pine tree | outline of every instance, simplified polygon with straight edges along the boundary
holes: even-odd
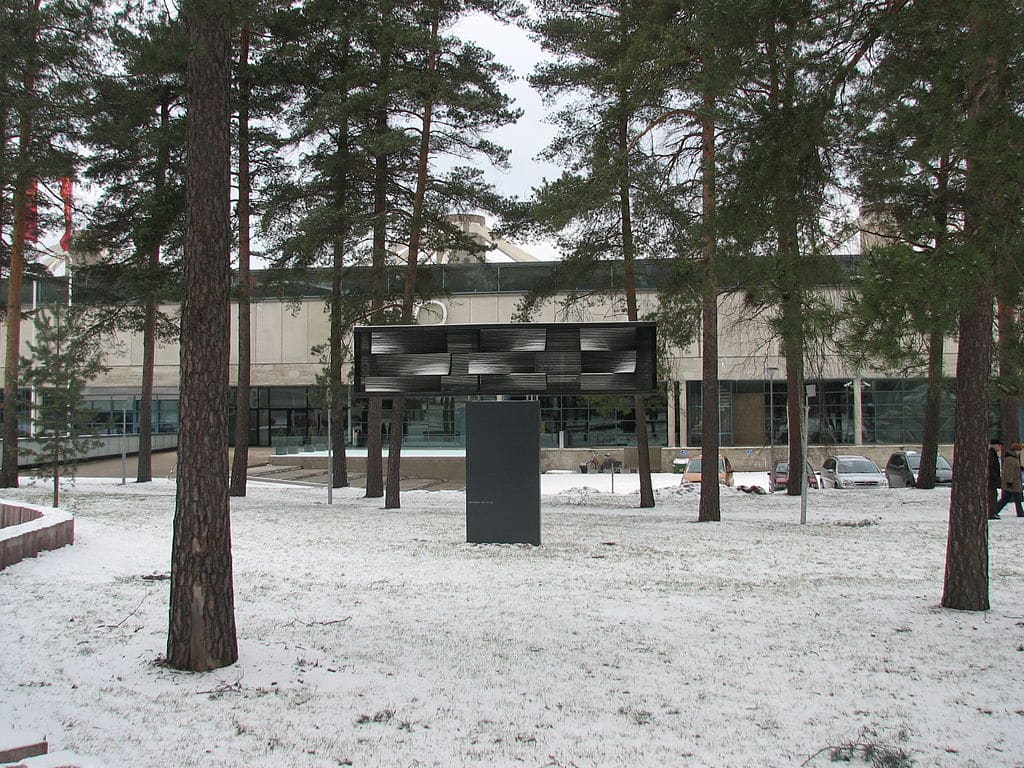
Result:
[[[152,414],[156,346],[173,338],[179,331],[174,317],[161,312],[158,305],[175,297],[179,277],[184,207],[185,30],[181,22],[159,9],[150,14],[143,7],[119,15],[111,35],[112,54],[122,71],[98,76],[93,83],[98,95],[85,138],[92,155],[85,175],[103,186],[104,192],[77,247],[93,255],[94,263],[85,262],[75,277],[86,285],[97,316],[94,321],[111,331],[116,329],[143,333],[142,377],[138,419],[139,443],[136,482],[152,481]]]
[[[171,563],[171,592],[167,663],[174,668],[203,671],[231,665],[238,657],[234,613],[227,450],[227,418],[229,353],[230,229],[230,3],[225,0],[188,0],[181,10],[189,36],[187,144],[188,155],[181,346],[181,426],[179,438],[176,505]]]
[[[482,157],[500,165],[506,161],[507,153],[484,138],[484,132],[516,119],[517,115],[509,109],[509,100],[500,90],[498,79],[507,75],[507,70],[497,64],[489,52],[446,35],[441,31],[468,9],[475,8],[498,13],[504,4],[448,2],[435,2],[421,14],[418,23],[424,34],[421,47],[412,58],[412,69],[417,69],[417,60],[422,60],[423,82],[416,87],[410,100],[420,119],[419,142],[408,225],[408,242],[401,303],[401,322],[411,325],[417,292],[417,270],[422,244],[430,241],[431,232],[444,234],[441,218],[446,211],[441,206],[454,208],[470,202],[480,203],[488,194],[473,172],[456,170],[442,179],[430,173],[430,161],[439,156]],[[393,400],[390,426],[385,508],[400,508],[400,470],[405,398],[399,396]],[[433,201],[427,199],[428,187],[432,188]]]
[[[674,190],[677,265],[672,278],[659,286],[660,318],[676,312],[701,313],[702,384],[702,485],[698,521],[717,521],[721,519],[718,472],[720,441],[718,351],[718,308],[723,260],[729,252],[721,247],[728,238],[728,223],[722,221],[718,210],[722,192],[719,146],[723,120],[727,120],[727,103],[738,83],[744,56],[749,57],[756,36],[747,21],[747,3],[713,2],[664,2],[662,23],[655,25],[663,37],[657,47],[665,111],[655,117],[647,131],[664,145],[666,173],[677,179]],[[694,329],[670,322],[669,336],[678,346],[692,342]]]
[[[330,335],[325,351],[328,400],[332,409],[333,482],[337,488],[348,484],[343,430],[345,400],[341,372],[346,353],[345,335],[357,320],[366,318],[371,299],[367,292],[345,284],[346,268],[365,258],[360,245],[373,226],[371,205],[386,206],[389,178],[377,173],[379,194],[374,193],[375,164],[374,149],[378,141],[394,149],[400,132],[375,130],[380,121],[376,81],[380,19],[365,3],[310,2],[277,16],[274,29],[280,45],[268,56],[267,67],[276,67],[296,92],[285,113],[289,129],[289,143],[304,150],[294,175],[275,184],[271,190],[264,215],[268,231],[278,246],[275,269],[285,274],[326,265],[331,275],[331,293],[326,305],[330,320]],[[380,258],[386,257],[387,221],[377,221]],[[376,472],[370,467],[369,494],[373,495],[374,479],[383,484],[378,438]],[[384,300],[382,287],[378,292],[382,307]],[[370,448],[368,462],[372,464],[374,451]],[[379,280],[383,286],[383,260]]]
[[[238,51],[235,69],[235,98],[237,162],[237,202],[236,211],[238,238],[237,337],[237,368],[233,456],[229,491],[231,496],[246,496],[249,449],[252,341],[251,334],[251,306],[253,295],[251,272],[253,220],[258,213],[254,210],[261,202],[256,196],[281,175],[283,165],[278,152],[282,143],[277,128],[277,120],[289,89],[286,74],[289,68],[279,69],[271,55],[274,48],[274,30],[282,23],[285,13],[280,3],[245,3],[235,12],[238,19]]]
[[[18,422],[17,411],[21,318],[21,293],[29,243],[29,193],[34,184],[63,176],[72,176],[77,157],[72,138],[80,119],[79,107],[89,99],[81,74],[91,71],[101,4],[95,0],[20,0],[4,4],[2,40],[6,42],[0,75],[0,121],[5,129],[0,147],[3,157],[0,174],[11,180],[11,231],[8,255],[8,288],[4,391],[2,465],[0,469],[0,487],[18,486]],[[7,142],[8,129],[17,136],[13,143]],[[0,205],[0,223],[4,220],[5,205]]]
[[[27,344],[30,356],[21,360],[24,384],[31,388],[34,396],[33,429],[38,447],[30,453],[38,464],[37,477],[53,479],[53,507],[60,506],[60,478],[74,478],[75,462],[100,443],[88,434],[90,414],[84,407],[84,390],[96,376],[108,370],[103,361],[103,353],[99,337],[93,333],[78,310],[60,304],[40,310],[33,319],[34,339]]]
[[[877,360],[904,374],[911,369],[926,368],[928,381],[920,466],[916,486],[934,488],[938,450],[940,406],[944,388],[942,364],[944,339],[954,331],[960,293],[949,281],[956,273],[943,267],[956,260],[960,243],[956,229],[962,213],[964,174],[952,125],[956,124],[958,107],[948,88],[955,62],[942,54],[948,42],[945,32],[929,28],[918,9],[908,8],[897,15],[884,17],[879,38],[851,120],[854,172],[857,177],[856,195],[862,206],[862,228],[878,245],[866,249],[854,273],[844,311],[850,312],[848,350],[854,363],[862,368]],[[907,49],[919,49],[921,56],[905,57]]]
[[[955,125],[965,170],[963,221],[963,247],[953,267],[958,270],[965,302],[958,317],[957,404],[954,447],[957,478],[952,490],[942,606],[962,610],[988,610],[987,474],[988,388],[992,367],[992,337],[997,279],[1009,271],[1019,274],[1024,190],[1024,159],[1019,140],[1024,131],[1024,99],[1019,78],[1013,77],[1024,61],[1024,7],[1010,0],[981,0],[968,6],[945,1],[921,9],[930,28],[944,30],[948,39],[942,56],[954,59],[956,78],[947,84],[961,111]]]
[[[616,0],[597,4],[580,2],[540,2],[540,18],[534,27],[543,46],[556,57],[551,64],[540,65],[530,81],[551,99],[577,97],[555,117],[562,131],[549,148],[547,157],[564,161],[569,169],[559,178],[540,189],[534,214],[552,230],[561,234],[566,259],[547,287],[541,285],[520,307],[520,317],[528,317],[537,300],[550,295],[570,274],[583,275],[605,258],[622,259],[620,293],[628,320],[638,321],[636,261],[662,251],[664,223],[660,218],[663,183],[654,160],[640,148],[639,139],[644,126],[660,113],[658,73],[642,43],[649,39],[643,35],[661,10],[646,3]],[[636,396],[634,406],[641,492],[640,507],[653,507],[645,397]],[[588,301],[590,296],[569,295],[568,302]]]
[[[741,269],[747,304],[768,313],[786,363],[790,467],[804,467],[805,458],[798,425],[804,425],[806,368],[815,340],[825,344],[834,334],[836,306],[818,288],[841,279],[833,254],[850,232],[840,196],[840,155],[846,91],[876,36],[875,18],[891,12],[894,6],[839,0],[789,0],[779,3],[753,3],[747,8],[748,21],[757,27],[758,37],[743,63],[743,82],[731,99],[730,140],[722,158],[733,183],[722,205],[721,218],[729,221],[737,252],[748,259]],[[803,472],[790,473],[788,491],[792,496],[801,493]]]

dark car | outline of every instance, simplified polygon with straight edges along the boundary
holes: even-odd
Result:
[[[774,491],[786,489],[789,477],[789,462],[785,460],[776,461],[769,475],[769,491]],[[819,488],[818,478],[809,462],[805,462],[805,466],[808,482],[808,487],[813,488]]]
[[[891,487],[916,487],[922,455],[915,451],[897,451],[890,456],[885,467],[885,474]],[[948,461],[939,454],[936,458],[936,484],[952,484],[952,468]]]

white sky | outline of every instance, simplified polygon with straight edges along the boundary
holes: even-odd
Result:
[[[503,194],[520,198],[528,197],[532,189],[539,186],[545,178],[552,179],[561,173],[557,165],[539,160],[537,156],[555,136],[555,127],[546,121],[548,112],[539,95],[526,81],[537,62],[545,56],[541,48],[523,29],[501,23],[488,16],[476,14],[465,18],[453,28],[453,33],[468,41],[472,41],[491,51],[499,62],[511,68],[517,79],[504,85],[505,92],[514,99],[514,106],[523,110],[523,115],[515,124],[504,127],[489,137],[495,142],[511,150],[510,170],[487,169],[487,178]]]

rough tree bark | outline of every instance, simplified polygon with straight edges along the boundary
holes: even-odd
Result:
[[[236,415],[234,427],[234,447],[229,494],[234,497],[244,497],[247,492],[247,475],[249,448],[251,369],[251,308],[250,261],[251,249],[250,226],[251,202],[249,99],[251,87],[249,72],[250,29],[244,24],[240,33],[238,79],[239,100],[238,115],[238,194],[237,213],[239,232],[238,275],[239,284],[237,314],[237,348]]]
[[[698,522],[721,521],[719,473],[720,436],[718,350],[718,291],[715,262],[717,238],[715,226],[716,202],[714,98],[706,93],[703,98],[701,128],[702,160],[701,164],[702,186],[702,205],[704,274],[702,300],[702,472]]]
[[[624,282],[627,310],[627,319],[634,322],[639,319],[636,292],[635,261],[635,249],[630,192],[631,186],[628,159],[629,146],[628,121],[624,112],[625,94],[620,92],[620,102],[623,112],[618,121],[618,141],[622,167],[619,183],[619,202],[624,274]],[[646,397],[637,394],[634,398],[635,430],[637,443],[638,471],[640,486],[639,508],[653,508],[655,504],[652,479],[646,413]]]
[[[994,267],[972,275],[977,281],[969,302],[960,313],[954,450],[957,467],[951,497],[942,607],[963,610],[980,611],[989,610],[987,450],[989,395],[988,386],[992,368],[995,289]],[[1004,1],[998,0],[964,6],[967,33],[964,71],[967,84],[967,117],[969,144],[966,154],[966,207],[963,224],[968,241],[992,259],[1001,257],[994,252],[1002,243],[1001,223],[993,215],[1003,201],[1003,146],[990,146],[998,114],[1005,106],[1009,77],[1010,25],[1005,23],[1011,16]]]
[[[417,164],[417,179],[412,211],[408,254],[406,263],[402,305],[402,321],[406,324],[412,324],[416,285],[416,272],[423,228],[423,215],[428,177],[430,145],[434,104],[433,77],[436,71],[438,55],[437,47],[440,16],[439,9],[435,3],[431,29],[431,47],[427,64],[428,81],[431,87],[424,104]],[[400,469],[405,403],[405,396],[394,398],[391,415],[385,505],[386,510],[400,508]]]
[[[186,205],[184,277],[181,329],[181,372],[178,477],[171,563],[171,591],[167,661],[173,668],[201,671],[227,666],[238,660],[234,612],[228,483],[227,415],[230,318],[230,221],[229,0],[189,0],[180,7],[189,33]]]
[[[138,432],[139,440],[136,481],[140,483],[152,481],[152,411],[155,371],[155,353],[157,342],[158,288],[152,286],[146,299],[143,334],[142,390],[140,395]],[[170,147],[166,141],[161,141],[156,171],[155,189],[158,199],[166,183],[166,176],[170,163]],[[161,104],[160,126],[161,132],[167,132],[170,122],[171,95],[165,92]],[[161,250],[160,243],[155,243],[150,251],[149,266],[154,271],[160,266]]]
[[[31,64],[24,78],[25,103],[18,109],[19,137],[18,157],[14,175],[15,184],[8,284],[6,325],[5,373],[4,382],[2,463],[0,463],[0,487],[19,487],[18,451],[19,426],[18,421],[18,407],[20,380],[21,313],[21,294],[24,272],[28,206],[27,193],[31,180],[29,165],[33,120],[31,97],[35,89],[36,73]],[[39,0],[35,0],[34,7],[38,15]],[[36,37],[36,31],[32,30],[32,37]]]

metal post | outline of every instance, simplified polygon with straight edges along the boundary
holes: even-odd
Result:
[[[854,377],[852,385],[853,393],[854,423],[854,445],[859,446],[863,445],[863,402],[862,393],[863,381],[859,374]]]
[[[778,371],[778,367],[766,367],[766,374],[768,378],[769,388],[769,474],[773,471],[774,467],[774,378]]]
[[[328,493],[327,492],[328,505],[333,504],[333,455],[332,432],[332,409],[329,403],[327,411],[328,439],[327,448],[327,455],[328,459],[327,468],[327,485]]]
[[[804,414],[801,432],[801,440],[802,446],[801,455],[806,465],[808,444],[809,398],[817,393],[815,385],[805,385]],[[801,525],[806,524],[807,514],[808,481],[805,465],[799,468],[801,479]],[[791,473],[793,469],[791,466]]]

